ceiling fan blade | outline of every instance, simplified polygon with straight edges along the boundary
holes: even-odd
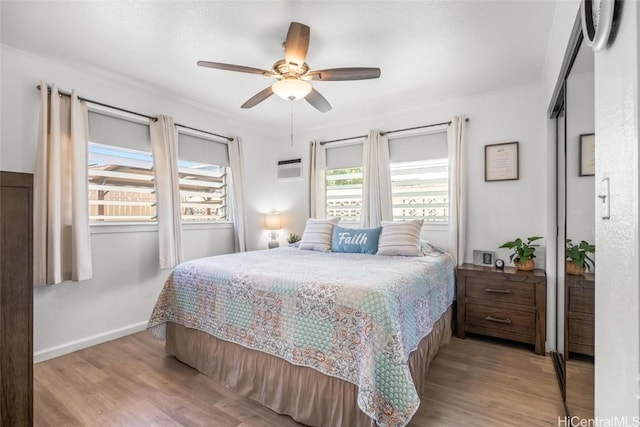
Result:
[[[248,73],[253,74],[258,74],[267,76],[271,77],[275,77],[274,73],[271,71],[249,67],[231,64],[222,63],[206,61],[198,61],[197,64],[198,66],[231,71]]]
[[[332,81],[362,80],[379,78],[381,74],[381,70],[378,68],[355,67],[351,68],[338,68],[312,71],[303,76],[303,79],[308,80]]]
[[[321,112],[325,113],[331,110],[332,108],[328,101],[316,90],[312,88],[311,92],[304,98],[315,108]]]
[[[285,61],[297,67],[302,67],[306,58],[308,50],[310,38],[310,28],[303,24],[295,22],[291,22],[284,45],[285,51]]]
[[[273,93],[271,86],[269,86],[252,97],[244,103],[241,107],[245,109],[251,108],[270,97]]]

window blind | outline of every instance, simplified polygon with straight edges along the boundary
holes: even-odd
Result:
[[[359,167],[363,166],[363,143],[360,142],[341,145],[335,145],[326,147],[326,169],[341,169]]]
[[[148,152],[151,151],[149,125],[142,122],[121,118],[101,112],[89,111],[88,115],[89,137],[89,141],[94,143],[106,145],[114,146]]]
[[[391,163],[399,163],[420,160],[430,160],[448,158],[448,144],[446,131],[439,131],[439,132],[398,137],[389,140],[389,154]]]
[[[225,167],[229,167],[230,165],[227,145],[210,139],[189,134],[179,131],[178,136],[178,158],[185,161],[206,163]]]

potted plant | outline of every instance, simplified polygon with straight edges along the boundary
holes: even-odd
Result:
[[[579,244],[575,245],[572,243],[571,239],[566,239],[566,273],[572,275],[583,275],[585,270],[591,271],[591,267],[595,267],[595,263],[593,259],[589,257],[589,254],[595,254],[595,246],[583,240]]]
[[[290,246],[294,246],[295,244],[301,240],[301,237],[298,235],[294,233],[290,233],[287,239],[287,243],[288,242]]]
[[[502,248],[513,249],[514,252],[510,255],[510,261],[512,261],[518,270],[529,271],[533,270],[535,265],[534,261],[537,244],[533,244],[531,243],[543,238],[535,236],[533,237],[528,237],[526,243],[520,238],[507,242],[499,247]]]

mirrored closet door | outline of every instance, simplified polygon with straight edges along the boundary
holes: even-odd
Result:
[[[556,351],[551,353],[558,377],[567,415],[587,419],[593,419],[594,349],[594,314],[595,260],[595,150],[594,58],[592,50],[583,43],[579,19],[577,19],[565,56],[561,77],[557,83],[553,101],[549,110],[550,118],[555,121],[556,139],[557,255],[555,306],[556,316]]]
[[[566,259],[563,284],[564,289],[563,314],[564,335],[561,339],[565,363],[566,407],[569,415],[587,419],[593,419],[594,350],[594,280],[595,218],[595,149],[594,60],[593,51],[582,43],[566,81],[564,127],[565,131],[564,200],[565,222],[564,226],[566,243],[563,253]]]

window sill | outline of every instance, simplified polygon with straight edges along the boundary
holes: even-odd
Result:
[[[90,234],[132,233],[149,232],[158,232],[158,222],[129,222],[117,223],[113,223],[94,223],[90,224]],[[229,229],[233,228],[233,223],[229,221],[212,221],[190,222],[182,222],[183,231],[213,229]]]
[[[214,229],[233,229],[233,222],[229,221],[190,221],[188,222],[182,222],[183,231],[193,230]]]
[[[449,227],[449,223],[442,223],[440,224],[424,224],[422,228],[423,231],[447,231]]]

